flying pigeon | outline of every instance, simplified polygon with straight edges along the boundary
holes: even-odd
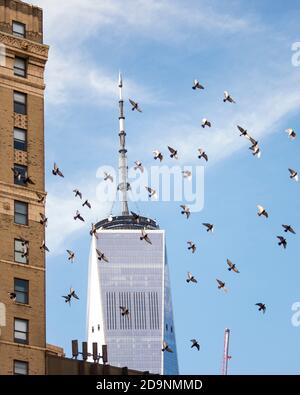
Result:
[[[138,103],[130,99],[129,100],[129,101],[132,106],[132,111],[136,110],[141,113],[142,112],[141,108],[140,108]]]
[[[200,350],[200,346],[197,340],[195,339],[191,339],[193,340],[189,340],[193,343],[192,344],[191,348],[196,347],[198,351]]]
[[[38,203],[40,203],[44,204],[46,199],[46,195],[43,195],[38,192],[36,192],[36,194],[38,198]]]
[[[76,291],[72,288],[70,288],[70,291],[68,295],[62,296],[65,300],[65,302],[70,304],[72,297],[78,300],[79,300],[79,298],[75,292]]]
[[[247,131],[247,130],[242,127],[238,125],[237,126],[237,127],[240,132],[240,136],[244,136],[248,138],[249,140],[250,138],[250,137]]]
[[[78,219],[83,222],[85,221],[83,217],[81,215],[79,211],[77,209],[75,216],[73,217],[75,221],[76,220]]]
[[[288,137],[292,139],[293,140],[295,139],[297,135],[294,129],[290,128],[289,128],[287,129],[286,130],[287,134],[288,132]]]
[[[129,310],[128,308],[124,306],[120,306],[121,314],[123,316],[128,316],[129,314]]]
[[[100,260],[102,260],[108,263],[109,262],[108,258],[103,254],[105,253],[103,253],[98,249],[96,249],[96,252],[98,256],[98,260],[102,261]]]
[[[204,224],[201,224],[207,228],[207,232],[213,232],[214,230],[214,225],[209,223],[202,223]]]
[[[284,232],[289,232],[295,234],[296,234],[295,230],[290,226],[292,225],[284,225],[283,223],[282,227],[284,228]]]
[[[19,181],[21,181],[23,177],[23,175],[17,170],[13,168],[10,169],[12,170],[14,174],[14,178],[18,180]]]
[[[180,205],[180,206],[182,209],[181,213],[182,215],[186,215],[187,220],[188,219],[190,215],[190,208],[188,206],[184,205]]]
[[[86,206],[90,209],[92,208],[91,205],[91,204],[88,200],[84,200],[86,201],[82,204],[83,207]]]
[[[140,222],[140,215],[137,214],[132,211],[131,212],[131,213],[135,222],[138,223]]]
[[[53,167],[52,174],[56,176],[57,176],[57,175],[61,177],[64,177],[63,173],[61,172],[56,163],[55,162]]]
[[[160,161],[160,163],[163,159],[163,156],[161,152],[159,150],[155,150],[153,151],[154,157],[155,160],[159,159]]]
[[[78,195],[81,200],[82,198],[82,194],[78,189],[74,189],[73,191],[75,194],[75,199]]]
[[[162,352],[168,351],[167,352],[173,353],[173,351],[165,341],[164,340],[163,344]]]
[[[287,240],[282,236],[277,236],[277,237],[280,241],[278,243],[279,247],[280,246],[282,245],[285,250],[287,246]]]
[[[23,247],[24,246],[29,244],[29,242],[28,241],[23,238],[24,237],[19,236],[18,238],[21,242]]]
[[[111,180],[109,181],[113,182],[113,178],[109,173],[105,172],[104,173],[104,181]]]
[[[75,258],[75,254],[74,252],[70,250],[66,250],[69,256],[68,255],[68,260],[72,262],[73,263]]]
[[[252,155],[258,157],[256,158],[260,158],[261,157],[261,153],[260,148],[257,142],[250,147],[248,148],[253,151],[252,154]]]
[[[188,170],[184,170],[186,171],[182,171],[183,178],[185,178],[189,180],[189,182],[192,178],[192,172]]]
[[[206,162],[208,161],[208,157],[206,153],[203,149],[199,148],[198,151],[199,153],[198,157],[199,159],[204,158]]]
[[[29,253],[28,243],[29,245],[28,241],[27,244],[24,245],[22,249],[21,256],[22,258],[27,257],[28,257]]]
[[[254,138],[250,136],[249,139],[253,146],[258,145],[258,141],[254,139]]]
[[[90,235],[93,236],[93,234],[96,238],[97,239],[98,239],[97,230],[96,226],[92,223],[92,226],[90,231]]]
[[[8,292],[9,297],[12,301],[16,301],[16,298],[17,296],[15,292]]]
[[[200,90],[205,88],[200,84],[201,83],[197,80],[194,80],[194,83],[192,87],[193,90],[199,89]]]
[[[140,240],[143,241],[141,240],[145,240],[147,243],[152,244],[152,243],[148,235],[145,231],[146,230],[142,229],[141,232]]]
[[[30,178],[27,174],[24,178],[24,183],[27,184],[35,185],[35,183],[31,178],[31,176]]]
[[[202,128],[205,128],[205,126],[211,127],[211,122],[209,121],[205,118],[202,119],[202,125],[201,123]]]
[[[232,270],[236,273],[240,273],[238,269],[237,269],[235,264],[233,264],[228,258],[227,261],[227,265],[229,266],[228,271],[231,271]]]
[[[195,253],[196,249],[196,247],[195,243],[194,243],[191,241],[187,241],[188,246],[189,244],[188,250],[192,250],[192,253]]]
[[[216,280],[218,284],[218,289],[223,289],[226,293],[227,291],[227,289],[225,287],[225,282],[224,282],[220,280],[216,279]]]
[[[134,162],[136,166],[134,168],[135,172],[137,170],[140,170],[142,174],[144,172],[144,168],[141,161],[138,160]]]
[[[234,99],[232,98],[228,92],[229,91],[224,91],[224,97],[223,102],[226,102],[227,101],[231,103],[235,103]]]
[[[297,183],[299,180],[297,171],[294,170],[289,168],[288,171],[289,169],[290,174],[290,178],[296,181]]]
[[[46,227],[47,227],[48,218],[42,213],[40,213],[40,216],[41,218],[39,222]]]
[[[145,186],[145,187],[149,194],[148,197],[150,198],[154,197],[152,198],[157,199],[157,194],[156,190],[153,189],[147,186]]]
[[[170,157],[176,159],[178,159],[178,151],[173,148],[169,146],[168,145],[168,149],[170,152]]]
[[[42,245],[41,243],[40,249],[45,251],[50,252],[48,248],[45,243],[45,240],[43,240]]]
[[[266,212],[265,208],[260,205],[257,205],[258,211],[257,215],[259,216],[263,216],[262,215],[266,217],[267,219],[268,217],[269,216],[267,210]]]
[[[258,308],[259,311],[263,311],[263,314],[265,314],[266,310],[266,305],[265,304],[260,302],[261,303],[256,303],[256,306],[259,306],[259,310]]]
[[[192,283],[197,283],[197,282],[196,278],[191,274],[193,273],[188,272],[187,274],[188,278],[186,280],[187,283],[194,282]]]

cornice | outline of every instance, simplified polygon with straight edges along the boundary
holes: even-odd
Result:
[[[0,32],[0,42],[5,45],[14,49],[25,51],[34,55],[41,58],[46,61],[48,58],[49,46],[48,46],[44,44],[40,44],[24,39],[7,34],[3,32]]]

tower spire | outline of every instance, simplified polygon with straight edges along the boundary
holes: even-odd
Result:
[[[123,82],[121,73],[119,73],[119,85],[118,83],[119,91],[119,137],[120,141],[119,158],[119,182],[118,189],[122,195],[120,199],[122,208],[122,215],[129,215],[128,204],[128,198],[127,193],[130,188],[130,184],[128,182],[128,173],[127,156],[126,141],[125,122],[124,109],[123,92],[122,90],[123,86]]]

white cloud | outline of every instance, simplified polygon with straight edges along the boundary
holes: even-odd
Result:
[[[295,74],[294,76],[289,76],[279,82],[275,79],[272,84],[269,80],[269,90],[265,91],[263,82],[257,78],[256,85],[251,94],[247,93],[241,89],[236,93],[237,104],[223,103],[220,99],[207,105],[207,112],[213,116],[208,118],[212,123],[212,127],[203,129],[201,125],[201,114],[195,119],[188,118],[187,113],[177,112],[171,117],[161,119],[154,125],[150,125],[144,129],[145,135],[152,136],[156,146],[149,147],[149,141],[139,141],[137,151],[142,152],[150,152],[157,148],[165,151],[167,157],[166,149],[169,144],[179,150],[180,163],[197,162],[197,148],[204,148],[209,156],[209,164],[214,164],[229,157],[242,148],[246,151],[245,155],[251,155],[251,151],[247,149],[251,144],[245,137],[239,137],[238,125],[244,126],[259,143],[262,149],[262,156],[267,149],[261,140],[278,130],[284,120],[300,107],[300,91],[293,88],[300,84],[300,75]],[[287,124],[282,129],[282,134],[287,127],[294,127]],[[200,113],[193,108],[189,113]],[[161,130],[169,131],[162,135]]]
[[[116,71],[107,71],[104,66],[95,65],[83,43],[89,39],[89,43],[93,42],[94,36],[98,33],[97,40],[105,42],[112,40],[110,45],[114,45],[118,36],[120,40],[128,39],[127,46],[141,36],[169,43],[189,37],[189,32],[194,31],[198,34],[200,30],[220,32],[225,31],[231,32],[249,28],[250,24],[246,20],[216,12],[207,4],[195,9],[190,5],[175,1],[161,0],[150,1],[146,0],[63,0],[36,0],[36,4],[44,9],[45,40],[51,47],[49,60],[46,70],[47,96],[49,103],[59,105],[66,102],[81,101],[88,97],[103,106],[111,105],[116,95]],[[152,92],[145,83],[139,84],[133,81],[126,81],[126,88],[129,93],[145,103],[164,102],[157,93]]]
[[[118,73],[113,74],[94,64],[92,60],[82,53],[69,53],[67,57],[62,51],[53,48],[46,71],[46,85],[47,83],[46,96],[49,104],[58,106],[66,103],[71,104],[75,102],[92,102],[97,105],[106,106],[114,106],[118,97]],[[140,102],[147,103],[162,103],[163,101],[157,93],[152,92],[144,86],[138,84],[134,81],[125,77],[124,92],[124,97],[130,96],[134,98],[138,97]]]
[[[196,7],[197,2],[183,2],[172,0],[84,0],[66,0],[62,2],[58,0],[36,0],[35,3],[43,8],[47,17],[45,21],[45,31],[51,42],[55,40],[58,44],[68,40],[81,42],[107,27],[112,28],[111,34],[119,34],[146,35],[152,39],[167,40],[175,40],[182,36],[186,36],[186,30],[208,30],[213,29],[217,32],[226,31],[238,31],[248,28],[253,28],[253,24],[245,19],[232,16],[223,12],[219,12],[212,7],[208,1],[203,1],[200,7]]]

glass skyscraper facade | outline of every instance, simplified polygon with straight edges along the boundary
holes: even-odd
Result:
[[[93,236],[90,255],[89,270],[87,327],[89,348],[92,349],[92,342],[97,342],[100,350],[103,344],[107,345],[109,364],[159,374],[178,374],[178,365],[169,277],[165,243],[165,230],[160,230],[154,221],[142,217],[137,223],[131,216],[112,217],[111,221],[105,220],[97,224],[97,238]],[[152,244],[140,239],[141,231],[144,227]],[[162,352],[162,345],[165,340],[173,352]],[[97,249],[103,253],[109,262],[98,259]],[[122,316],[120,306],[126,307],[129,311],[128,315]]]

